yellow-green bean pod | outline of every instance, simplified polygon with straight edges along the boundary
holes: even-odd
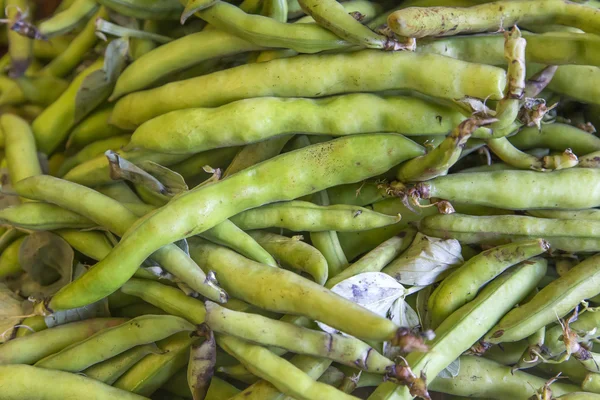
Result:
[[[97,3],[93,0],[76,0],[66,9],[55,14],[51,17],[41,22],[38,28],[40,33],[48,37],[62,35],[77,27],[78,24],[92,15],[99,7]]]
[[[139,19],[154,20],[173,20],[177,21],[184,9],[178,0],[97,0],[97,2],[123,15]]]
[[[118,151],[123,147],[128,144],[131,136],[127,134],[115,136],[106,139],[95,141],[82,148],[80,151],[70,157],[66,158],[57,172],[57,177],[62,177],[69,171],[75,167],[89,160],[104,154],[108,150]]]
[[[393,216],[378,213],[366,208],[341,204],[329,206],[320,206],[309,202],[299,201],[291,201],[272,204],[245,211],[231,218],[231,221],[244,230],[264,229],[274,227],[287,229],[298,232],[305,231],[315,232],[324,231],[336,231],[340,232],[359,231],[396,224],[402,219],[399,215]]]
[[[112,123],[122,128],[131,129],[152,118],[178,109],[198,107],[214,107],[245,98],[274,96],[279,97],[322,97],[336,94],[356,92],[372,92],[396,89],[414,90],[436,97],[455,99],[467,96],[497,100],[502,98],[507,75],[501,68],[469,63],[432,54],[417,54],[410,52],[383,52],[370,49],[352,53],[311,56],[307,55],[275,60],[269,62],[248,64],[184,81],[175,82],[147,91],[131,94],[121,99],[116,103],[111,119]],[[257,80],[259,75],[264,79]]]
[[[62,237],[75,250],[85,255],[86,256],[98,261],[102,259],[112,250],[113,246],[112,244],[104,233],[100,231],[86,231],[70,229],[62,229],[55,232],[55,233]]]
[[[121,376],[125,373],[139,361],[146,356],[153,353],[159,353],[162,351],[153,343],[134,347],[120,354],[100,363],[94,365],[82,371],[82,374],[90,378],[98,380],[107,384],[111,385]]]
[[[9,245],[7,247],[0,255],[0,279],[4,279],[8,277],[16,276],[22,272],[21,266],[19,262],[19,253],[21,245],[27,236],[24,236],[16,240]]]
[[[525,127],[516,134],[508,139],[512,144],[521,150],[527,150],[541,147],[548,148],[555,151],[563,151],[569,147],[576,155],[583,155],[594,152],[600,151],[600,138],[571,125],[556,123],[551,124],[542,124],[540,129],[533,127]]]
[[[93,142],[124,134],[127,132],[107,123],[112,111],[112,107],[103,107],[91,114],[76,125],[71,132],[67,141],[66,146],[67,149],[80,149]]]
[[[279,155],[285,145],[293,136],[292,134],[288,135],[283,135],[265,140],[265,141],[255,143],[244,146],[235,156],[223,174],[224,178],[225,177],[257,164],[261,162]]]
[[[10,67],[9,75],[14,78],[24,75],[33,60],[33,39],[19,31],[19,25],[22,28],[23,23],[29,23],[31,19],[31,12],[27,18],[26,15],[31,5],[28,0],[6,0],[5,4],[6,16],[9,21],[6,25],[8,36],[8,53],[10,56],[11,69]]]
[[[33,398],[44,400],[61,400],[69,398],[84,398],[92,400],[112,400],[117,398],[124,400],[143,400],[148,398],[117,389],[93,379],[87,378],[80,375],[23,365],[12,365],[10,366],[0,366],[0,387],[2,387],[2,398],[6,400],[17,400]]]
[[[21,337],[30,335],[34,333],[39,332],[48,328],[44,317],[40,316],[34,316],[32,317],[28,317],[23,320],[20,324],[20,326],[16,333],[15,338],[19,338]]]
[[[214,169],[218,168],[225,171],[235,157],[240,152],[240,147],[226,147],[199,153],[192,156],[181,162],[171,165],[169,168],[182,176],[191,187],[195,186],[210,177],[210,174],[202,169],[207,165]]]
[[[81,341],[106,328],[115,327],[124,323],[127,319],[119,318],[98,318],[74,322],[44,330],[6,342],[0,346],[0,365],[9,364],[32,364],[47,356],[59,352],[75,342]]]
[[[10,207],[0,210],[0,224],[13,226],[13,227],[39,231],[62,229],[68,228],[73,229],[83,229],[92,228],[97,226],[94,222],[81,215],[52,204],[33,202],[27,202],[22,204]]]
[[[42,175],[42,170],[38,158],[35,140],[31,128],[27,122],[16,115],[8,114],[4,114],[0,119],[0,126],[4,135],[5,141],[5,155],[8,166],[10,179],[13,184],[21,180],[31,176]]]

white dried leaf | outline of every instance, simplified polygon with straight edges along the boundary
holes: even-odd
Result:
[[[11,336],[15,328],[24,317],[24,311],[22,305],[22,299],[8,288],[4,283],[0,283],[0,343],[7,341]]]

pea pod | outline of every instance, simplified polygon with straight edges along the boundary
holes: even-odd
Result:
[[[582,209],[600,206],[600,171],[593,169],[585,169],[573,168],[543,173],[532,171],[503,171],[483,172],[464,174],[454,174],[437,178],[433,180],[419,184],[417,188],[421,198],[428,199],[432,197],[436,197],[468,204],[475,204],[507,209],[522,210],[541,208],[572,209]],[[520,195],[514,195],[522,192],[521,188],[527,188],[527,192]]]
[[[323,255],[314,247],[295,238],[291,238],[261,231],[252,231],[248,233],[266,250],[275,257],[277,261],[285,267],[305,272],[311,275],[316,283],[322,285],[327,281],[328,271],[327,261]]]
[[[453,313],[435,330],[436,336],[429,345],[430,350],[426,353],[412,353],[407,356],[406,360],[413,373],[418,377],[422,373],[433,378],[472,345],[511,308],[525,297],[537,284],[546,272],[547,262],[539,258],[535,262],[523,265],[511,270],[497,278],[482,290],[476,298]],[[411,399],[412,395],[407,387],[387,382],[379,386],[368,400],[389,399]]]
[[[295,57],[245,65],[187,80],[171,83],[158,88],[128,95],[117,102],[110,121],[120,128],[133,129],[146,121],[168,112],[185,108],[202,107],[214,107],[245,98],[274,96],[279,97],[321,97],[344,93],[401,89],[414,90],[433,96],[452,99],[468,96],[483,98],[500,99],[506,82],[505,72],[499,68],[469,63],[430,54],[416,54],[408,52],[382,52],[371,49],[354,53]],[[432,81],[431,76],[439,76],[445,79]],[[253,76],[263,76],[267,79],[255,80]],[[161,98],[160,104],[152,99]]]
[[[456,239],[465,244],[479,243],[496,245],[509,243],[516,240],[528,239],[543,237],[550,245],[554,249],[570,252],[595,252],[600,251],[600,224],[596,221],[592,221],[539,218],[518,215],[472,216],[457,214],[450,215],[437,215],[426,217],[419,222],[419,228],[422,233],[435,237]]]
[[[600,277],[598,262],[600,256],[592,256],[576,266],[565,274],[545,287],[531,300],[517,309],[511,311],[498,322],[483,339],[487,343],[498,343],[519,340],[528,336],[543,326],[565,315],[583,300],[594,296],[600,292],[597,281]]]
[[[81,341],[106,328],[115,327],[124,323],[127,319],[119,318],[99,318],[70,323],[38,332],[9,341],[0,346],[0,365],[5,364],[32,364],[47,356],[58,352],[75,342]]]
[[[94,365],[84,370],[83,373],[87,377],[95,379],[105,383],[111,385],[123,374],[144,357],[150,354],[161,352],[154,343],[134,347],[118,355],[100,363]]]
[[[236,146],[258,142],[280,135],[301,131],[306,134],[339,136],[375,132],[393,132],[407,135],[434,134],[446,134],[465,119],[462,115],[451,109],[419,99],[397,96],[382,97],[372,94],[349,94],[323,99],[283,98],[266,97],[241,100],[215,108],[197,108],[178,110],[156,117],[137,128],[127,149],[139,148],[174,154],[189,154],[221,147]],[[460,139],[454,146],[462,146],[469,136],[461,131]],[[480,124],[473,124],[469,132],[473,132]],[[361,109],[362,113],[356,113],[355,109]]]
[[[81,376],[60,371],[56,371],[24,365],[13,365],[9,366],[0,366],[0,384],[3,388],[2,397],[7,400],[16,400],[26,398],[35,398],[47,400],[59,400],[67,398],[84,398],[98,400],[106,400],[118,398],[125,400],[143,400],[147,398],[126,391],[117,389],[98,381]]]
[[[330,230],[339,232],[360,231],[394,224],[400,221],[400,215],[392,216],[377,213],[365,208],[340,204],[329,206],[319,206],[305,201],[292,201],[268,205],[243,212],[231,218],[231,221],[244,230],[262,229],[274,227],[283,228],[298,232],[303,231],[317,232]]]
[[[535,239],[515,242],[485,251],[472,258],[443,280],[430,296],[428,302],[429,313],[432,319],[432,327],[436,327],[457,309],[473,299],[481,287],[501,273],[507,268],[545,252],[549,249],[549,244],[542,239]]]
[[[337,329],[362,339],[387,340],[393,337],[397,328],[394,323],[371,312],[335,294],[315,283],[288,271],[265,266],[246,259],[225,248],[194,239],[190,243],[190,251],[193,258],[204,268],[214,270],[221,284],[234,296],[258,307],[277,312],[303,315],[323,322]],[[256,292],[253,288],[257,285],[274,288],[272,290]]]
[[[133,347],[154,342],[165,338],[178,332],[195,330],[195,326],[181,318],[167,315],[148,315],[136,318],[116,327],[105,329],[82,341],[74,344],[37,362],[36,366],[49,369],[58,369],[73,372],[81,371],[93,365],[117,355]]]
[[[319,191],[335,185],[356,182],[384,172],[405,159],[420,149],[401,135],[379,134],[353,136],[311,146],[279,156],[233,175],[221,181],[181,194],[135,225],[106,258],[78,280],[62,288],[46,305],[51,310],[69,309],[94,302],[115,291],[130,278],[138,267],[150,254],[164,246],[180,239],[201,233],[244,210],[272,202],[288,200]],[[247,190],[240,192],[238,188],[253,185],[257,190]],[[258,177],[264,177],[264,183],[254,186]],[[299,164],[305,165],[300,174],[296,168]],[[34,193],[38,190],[32,186],[28,193]],[[163,229],[165,224],[171,227],[168,231]],[[293,180],[288,179],[290,172],[294,176]]]

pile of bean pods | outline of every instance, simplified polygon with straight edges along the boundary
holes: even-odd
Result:
[[[600,0],[346,0],[63,0],[48,16],[35,0],[0,0],[1,42],[7,49],[0,63],[0,400],[41,399],[345,400],[477,399],[600,399],[600,139],[594,126],[600,126]]]

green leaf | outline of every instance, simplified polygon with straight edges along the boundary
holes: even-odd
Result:
[[[80,121],[88,114],[109,97],[120,74],[124,67],[125,67],[129,43],[127,39],[116,39],[109,43],[106,49],[104,59],[104,65],[102,69],[95,71],[86,77],[83,82],[77,93],[75,103],[75,113],[74,118],[76,122]]]
[[[64,286],[72,281],[74,252],[70,245],[59,236],[50,232],[34,232],[27,237],[22,243],[19,254],[19,262],[24,271],[27,273],[26,280],[28,294],[38,297],[52,295]]]
[[[25,316],[25,313],[22,306],[23,300],[10,290],[4,283],[0,283],[0,344],[10,339],[15,329],[15,325],[18,325]]]

